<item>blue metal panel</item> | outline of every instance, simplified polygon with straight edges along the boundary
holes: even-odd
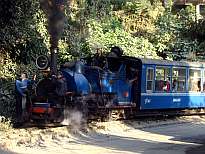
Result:
[[[141,82],[141,92],[144,93],[146,92],[146,69],[147,69],[146,65],[142,65],[142,69]]]
[[[101,70],[98,69],[88,68],[85,70],[85,76],[89,82],[91,86],[92,92],[96,93],[100,93],[101,91],[100,80],[100,76]]]
[[[141,104],[140,109],[171,109],[177,108],[175,109],[184,108],[196,108],[205,107],[205,93],[154,93],[150,94],[144,93],[141,96]]]
[[[90,89],[88,80],[86,78],[83,74],[77,73],[74,74],[74,78],[77,88],[77,93],[84,95],[86,95],[90,93]]]
[[[49,108],[51,103],[49,103],[45,102],[45,103],[40,102],[36,102],[31,105],[34,107],[38,107]]]
[[[101,82],[102,86],[102,91],[105,92],[115,93],[117,92],[117,88],[116,85],[117,87],[116,81],[118,80],[117,75],[116,73],[108,72],[104,72],[101,77],[102,83]]]
[[[62,70],[62,72],[64,76],[66,79],[68,91],[76,92],[77,94],[81,94],[85,95],[89,94],[90,90],[89,83],[85,76],[83,74],[79,73],[77,73],[69,69],[66,69]]]
[[[117,87],[116,91],[117,89],[118,103],[120,105],[130,105],[131,103],[131,85],[129,83],[128,84],[126,80],[119,80],[117,81],[117,85],[116,89]]]
[[[67,90],[71,92],[77,92],[77,88],[74,78],[74,72],[72,70],[68,69],[64,69],[63,71],[62,69],[63,76],[65,77],[67,85]]]
[[[119,71],[115,73],[111,72],[105,72],[101,75],[102,81],[102,89],[103,93],[115,93],[117,96],[113,102],[113,103],[117,103],[119,105],[127,105],[131,104],[131,85],[127,82],[126,77],[126,68],[124,64],[122,64],[119,69]]]

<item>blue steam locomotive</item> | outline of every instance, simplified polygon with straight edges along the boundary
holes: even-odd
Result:
[[[120,115],[136,115],[140,113],[168,113],[168,111],[172,111],[172,113],[178,113],[187,109],[197,109],[197,112],[201,112],[205,106],[205,64],[201,63],[187,62],[177,62],[165,60],[159,60],[145,59],[123,56],[118,52],[114,52],[106,56],[100,58],[102,59],[90,58],[85,58],[78,61],[65,63],[60,69],[56,76],[52,76],[45,72],[44,78],[36,85],[35,94],[31,95],[31,106],[29,110],[31,119],[47,119],[53,121],[62,121],[65,108],[73,109],[77,109],[82,111],[86,117],[93,116],[103,117],[110,116],[111,111],[115,111]]]

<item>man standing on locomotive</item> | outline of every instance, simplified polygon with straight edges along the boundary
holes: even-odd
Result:
[[[27,112],[27,90],[28,92],[27,88],[29,84],[32,84],[32,80],[31,82],[27,77],[27,74],[26,73],[22,73],[20,79],[21,80],[16,80],[15,86],[16,88],[16,113],[17,123],[20,124],[23,122],[23,116],[25,116]],[[36,74],[33,79],[34,82],[36,78]]]
[[[66,100],[65,95],[66,97],[67,87],[66,80],[63,75],[61,71],[57,72],[57,75],[52,75],[52,83],[54,86],[55,87],[52,99],[53,105],[56,106],[55,115],[54,113],[55,121],[58,122],[62,122],[64,118],[64,109]]]
[[[65,100],[66,91],[67,93],[67,88],[66,81],[62,73],[60,72],[58,72],[56,82],[56,93],[59,97],[62,104],[63,103],[65,102],[64,98]]]
[[[137,68],[128,67],[127,74],[128,82],[131,86],[131,99],[132,103],[136,103],[137,98],[138,100],[139,94],[139,70],[135,69]]]

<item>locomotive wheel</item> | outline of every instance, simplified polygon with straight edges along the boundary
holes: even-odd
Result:
[[[40,126],[40,125],[44,125],[49,123],[47,119],[32,119],[33,123]]]
[[[88,110],[87,102],[82,98],[84,97],[79,97],[76,102],[75,104],[75,108],[79,111],[82,112],[84,118],[88,117],[87,116]]]
[[[107,107],[104,111],[102,116],[101,117],[101,121],[103,122],[107,122],[111,120],[110,116],[111,118],[110,114],[111,116],[111,110],[108,108]]]
[[[133,115],[132,109],[130,108],[126,109],[124,109],[124,113],[125,119],[131,119]]]
[[[55,123],[61,123],[63,121],[64,117],[64,110],[61,106],[61,108],[55,108],[55,112],[53,114],[53,118],[50,120],[53,121]]]
[[[92,100],[88,100],[86,104],[87,104],[88,111],[89,117],[90,118],[92,119],[97,117],[99,114],[98,106],[97,102],[96,102]]]

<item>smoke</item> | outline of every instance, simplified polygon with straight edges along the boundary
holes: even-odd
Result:
[[[50,35],[50,45],[51,59],[51,63],[50,65],[52,74],[57,74],[57,68],[58,50],[58,42],[63,32],[64,27],[65,23],[65,16],[64,12],[65,0],[40,0],[40,5],[45,14],[46,14],[48,22],[47,28]]]
[[[73,109],[69,109],[69,107],[66,107],[64,110],[64,120],[60,123],[63,125],[68,126],[68,128],[70,128],[72,132],[77,132],[85,128],[86,120],[84,116],[83,117],[83,113],[77,110]]]
[[[50,41],[51,49],[57,48],[58,46],[58,42],[63,32],[65,21],[65,16],[64,11],[65,1],[63,0],[40,0],[40,5],[42,9],[46,15],[48,21],[48,25],[47,28],[50,35]]]

